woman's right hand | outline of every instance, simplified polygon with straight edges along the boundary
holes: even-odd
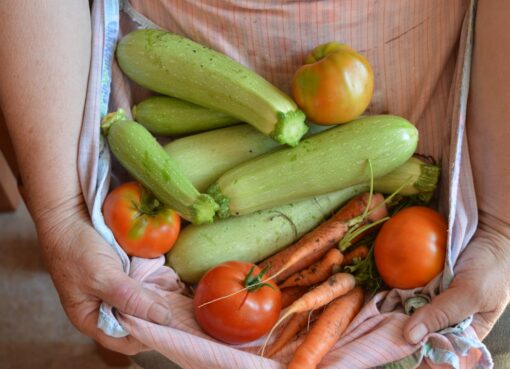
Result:
[[[133,355],[144,350],[144,346],[130,336],[122,338],[113,338],[106,335],[97,327],[99,306],[103,300],[112,305],[120,312],[163,325],[169,324],[170,310],[165,300],[153,291],[143,288],[141,284],[126,275],[123,271],[121,261],[114,251],[93,228],[80,196],[59,206],[58,210],[49,211],[36,219],[39,240],[47,266],[60,297],[61,303],[68,317],[76,328],[108,349],[128,355]]]

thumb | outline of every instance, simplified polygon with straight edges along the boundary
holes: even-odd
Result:
[[[99,298],[113,306],[120,312],[162,325],[168,325],[170,321],[170,311],[169,306],[166,300],[155,292],[145,288],[137,281],[122,273],[117,273],[115,276],[110,278],[102,284],[102,286],[98,292]]]
[[[472,296],[466,293],[466,291],[459,288],[450,288],[433,298],[431,302],[415,311],[404,327],[404,336],[407,341],[412,344],[417,344],[428,334],[458,323],[476,312],[476,305],[473,300]]]

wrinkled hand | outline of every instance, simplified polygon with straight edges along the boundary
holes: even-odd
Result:
[[[480,226],[475,236],[469,245],[461,255],[455,269],[455,276],[450,287],[431,301],[432,302],[417,310],[409,320],[404,328],[404,337],[411,343],[415,344],[421,341],[427,333],[436,331],[458,323],[469,316],[474,315],[472,326],[481,340],[485,337],[504,310],[510,299],[510,282],[508,278],[510,271],[510,241],[499,233],[485,226]]]
[[[140,284],[126,275],[123,271],[121,262],[115,253],[92,227],[83,204],[68,206],[64,205],[46,219],[36,222],[39,240],[47,266],[60,297],[61,303],[68,317],[78,330],[92,338],[106,348],[129,355],[133,355],[145,349],[142,344],[129,336],[124,338],[111,338],[97,328],[98,310],[102,301],[109,303],[121,312],[161,324],[168,324],[169,310],[165,300],[154,292],[143,288]]]

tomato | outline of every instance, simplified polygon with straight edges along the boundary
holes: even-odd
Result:
[[[298,69],[294,75],[291,88],[294,99],[310,120],[319,124],[338,124],[350,121],[362,114],[368,106],[373,95],[374,79],[372,68],[364,57],[346,45],[331,42],[317,47],[308,55],[303,66]]]
[[[105,222],[112,231],[119,245],[125,250],[128,255],[146,258],[155,258],[161,256],[172,248],[178,236],[180,229],[180,216],[174,211],[164,206],[152,195],[139,184],[135,182],[130,182],[121,185],[108,194],[103,205],[103,213]]]
[[[447,224],[443,216],[433,209],[421,206],[413,206],[399,211],[383,225],[375,240],[374,253],[377,268],[384,282],[389,286],[393,288],[410,289],[424,286],[442,271],[445,259],[447,238]]]
[[[217,339],[230,344],[239,344],[256,340],[268,332],[277,321],[281,310],[281,294],[279,289],[273,281],[268,281],[267,284],[252,286],[262,279],[261,270],[256,265],[246,262],[230,261],[221,264],[209,270],[202,278],[197,287],[193,301],[195,317],[202,329],[211,336]],[[250,289],[200,307],[201,305],[210,301],[233,293],[251,285]]]

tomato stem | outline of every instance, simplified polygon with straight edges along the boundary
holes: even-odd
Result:
[[[263,286],[267,286],[273,289],[274,289],[274,286],[269,283],[265,282],[263,284],[263,282],[262,278],[269,268],[269,265],[262,269],[257,275],[253,275],[253,273],[255,266],[252,266],[247,275],[245,279],[244,284],[245,288],[250,292],[253,292],[263,287]]]

